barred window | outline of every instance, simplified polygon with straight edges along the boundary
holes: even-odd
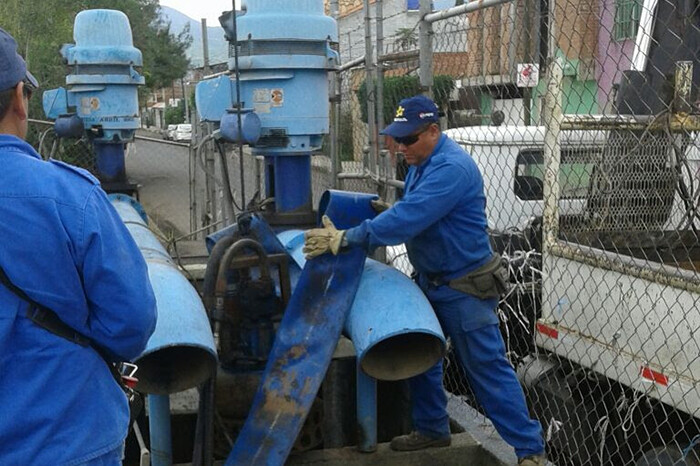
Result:
[[[642,0],[615,0],[615,7],[614,30],[614,39],[618,41],[629,39],[634,39],[636,36],[642,9]]]

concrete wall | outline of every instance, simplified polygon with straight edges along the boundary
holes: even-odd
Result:
[[[344,62],[365,55],[365,35],[364,22],[365,18],[362,0],[340,0],[340,16],[338,21],[340,34],[339,39],[341,57]],[[419,15],[417,11],[407,11],[406,6],[406,0],[383,0],[383,15],[384,19],[383,26],[386,49],[390,50],[395,40],[395,34],[401,28],[412,28],[418,23]],[[372,41],[376,41],[374,17],[376,17],[375,1],[370,1],[370,16],[372,20]]]
[[[339,0],[339,42],[342,61],[347,61],[360,57],[365,54],[365,38],[363,0]],[[407,0],[383,0],[382,6],[383,12],[384,49],[383,53],[390,53],[405,50],[398,42],[397,32],[402,28],[414,29],[416,42],[418,38],[418,23],[420,18],[418,10],[407,9]],[[463,52],[467,50],[467,24],[466,15],[459,18],[451,18],[434,24],[434,52]],[[376,9],[376,0],[370,0],[370,16],[372,20],[372,42],[376,41],[375,27]],[[436,8],[453,6],[454,1],[445,0],[435,3]],[[325,0],[326,12],[330,13],[329,0]],[[409,49],[418,49],[417,42],[415,46],[407,47]]]

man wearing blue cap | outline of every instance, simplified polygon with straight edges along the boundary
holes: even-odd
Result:
[[[304,251],[309,259],[327,252],[335,254],[343,247],[357,246],[372,250],[377,247],[405,243],[410,260],[418,275],[417,282],[430,301],[445,333],[450,337],[477,399],[500,434],[515,450],[520,466],[545,465],[544,445],[540,423],[530,419],[523,392],[512,367],[507,360],[495,310],[505,283],[499,257],[493,255],[488,235],[482,175],[472,158],[457,144],[442,133],[438,124],[438,108],[430,98],[420,95],[401,101],[393,122],[381,133],[392,137],[410,167],[405,182],[405,193],[401,200],[374,218],[346,231],[336,230],[331,221],[324,217],[324,228],[307,231]],[[391,448],[404,451],[450,445],[449,417],[446,410],[447,400],[442,384],[443,370],[441,361],[425,373],[409,380],[412,395],[414,432],[391,440]],[[374,202],[378,211],[382,204]]]
[[[120,465],[129,421],[129,407],[125,394],[96,348],[115,361],[130,361],[141,353],[155,327],[156,315],[155,302],[143,257],[98,182],[87,172],[57,161],[44,161],[24,139],[27,133],[29,100],[39,85],[17,50],[16,41],[0,28],[0,178],[0,349],[0,465]]]

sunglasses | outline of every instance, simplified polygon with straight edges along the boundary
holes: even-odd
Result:
[[[23,92],[23,94],[28,98],[26,99],[30,100],[34,92],[37,88],[30,82],[26,79],[25,78],[22,82],[24,83]]]
[[[416,143],[419,139],[421,134],[427,131],[431,127],[428,125],[427,127],[414,134],[403,137],[392,137],[397,144],[406,146],[407,147],[412,145]]]

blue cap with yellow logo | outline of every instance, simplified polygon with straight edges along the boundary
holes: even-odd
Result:
[[[423,95],[418,95],[413,97],[401,100],[397,109],[393,122],[379,133],[384,135],[388,135],[392,137],[405,137],[414,133],[427,124],[438,122],[439,116],[439,112],[435,103],[429,98]]]

